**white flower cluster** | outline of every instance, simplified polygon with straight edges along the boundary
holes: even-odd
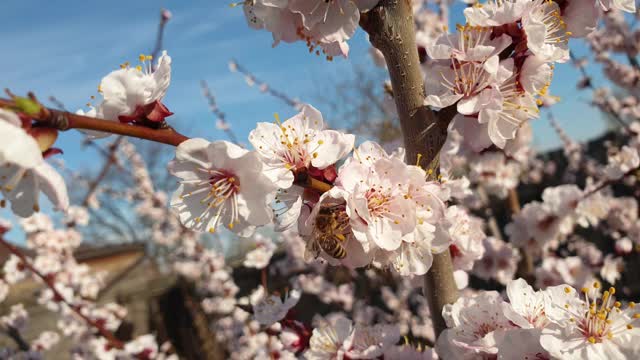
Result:
[[[458,27],[455,34],[444,34],[425,47],[429,60],[425,65],[426,105],[441,108],[455,105],[458,113],[453,120],[452,128],[457,129],[469,145],[477,152],[493,145],[504,149],[507,140],[514,138],[521,125],[539,114],[538,105],[542,105],[551,83],[554,62],[565,62],[569,60],[568,40],[572,37],[584,37],[595,29],[599,16],[599,11],[595,2],[572,0],[560,5],[556,2],[539,0],[508,0],[478,3],[463,10],[468,24]],[[601,5],[605,8],[614,7],[635,12],[634,0]]]
[[[635,341],[640,335],[640,315],[635,308],[635,303],[630,302],[625,305],[616,300],[616,290],[612,287],[601,295],[593,295],[599,292],[601,285],[597,282],[578,291],[569,285],[562,285],[536,291],[521,278],[507,284],[508,303],[495,291],[485,291],[458,299],[454,304],[446,306],[443,312],[448,328],[439,338],[436,348],[440,357],[447,359],[475,359],[491,357],[501,359],[630,359],[640,357],[640,345]]]
[[[178,146],[175,159],[170,165],[170,172],[181,179],[179,189],[174,193],[171,203],[184,225],[192,230],[214,232],[221,225],[242,236],[250,236],[256,228],[275,221],[277,230],[285,230],[297,223],[299,232],[307,242],[305,251],[309,259],[320,257],[335,265],[340,263],[351,268],[373,264],[381,268],[391,267],[403,275],[422,275],[430,269],[433,254],[447,250],[454,238],[437,229],[449,226],[445,216],[450,189],[437,181],[427,181],[427,174],[421,167],[405,164],[403,148],[389,155],[375,142],[365,142],[353,150],[355,139],[353,135],[325,129],[322,114],[307,104],[299,114],[283,122],[259,123],[248,137],[255,150],[250,151],[225,141],[209,142],[203,139],[187,140]],[[249,258],[249,266],[262,267]],[[325,189],[314,188],[314,182],[324,185]],[[344,161],[341,168],[335,169],[340,161]]]
[[[280,41],[289,42],[304,41],[312,52],[316,46],[321,47],[323,53],[330,59],[334,56],[347,56],[349,51],[347,40],[353,36],[358,26],[361,12],[365,12],[373,8],[380,0],[246,0],[242,2],[247,22],[249,26],[255,29],[264,29],[272,33],[275,47]]]
[[[550,248],[555,249],[572,233],[576,223],[586,228],[590,225],[594,226],[607,216],[609,204],[607,197],[600,192],[579,189],[576,185],[563,185],[556,187],[550,187],[545,189],[542,195],[543,202],[534,201],[525,205],[520,213],[513,217],[513,222],[506,226],[506,231],[514,245],[525,248],[534,253],[538,253],[544,249]]]

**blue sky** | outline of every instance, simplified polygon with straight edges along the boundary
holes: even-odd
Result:
[[[173,80],[165,102],[175,114],[169,121],[187,135],[212,139],[225,138],[224,133],[215,129],[215,120],[200,92],[199,81],[203,79],[208,82],[237,134],[244,140],[257,121],[271,121],[274,111],[286,116],[293,113],[286,105],[246,85],[241,75],[228,71],[228,61],[233,57],[271,85],[306,102],[313,102],[321,91],[330,87],[330,81],[349,71],[353,64],[369,64],[368,42],[361,29],[351,43],[351,54],[348,60],[337,59],[329,64],[324,58],[309,54],[303,44],[282,44],[272,49],[270,33],[250,29],[245,23],[242,8],[229,8],[230,0],[121,1],[88,1],[68,0],[61,2],[24,0],[20,1],[4,1],[0,17],[3,50],[0,56],[0,67],[3,71],[0,87],[6,87],[21,95],[32,90],[42,99],[55,94],[71,111],[81,108],[95,92],[100,79],[124,61],[135,62],[139,53],[150,53],[154,43],[160,7],[172,10],[173,16],[166,29],[164,46],[173,58]],[[584,139],[597,135],[604,127],[601,116],[587,104],[591,93],[574,90],[578,72],[566,63],[556,66],[556,75],[551,90],[563,100],[553,110],[561,125],[576,139]],[[95,167],[97,155],[91,151],[81,151],[79,144],[80,134],[68,132],[61,135],[57,145],[65,151],[64,159],[70,168]],[[534,122],[535,142],[541,148],[558,146],[558,139],[544,117]],[[458,14],[451,23],[461,22],[462,4],[458,4],[450,13]],[[573,48],[578,55],[587,53],[584,45],[574,41]],[[602,83],[601,77],[595,77],[596,84]]]

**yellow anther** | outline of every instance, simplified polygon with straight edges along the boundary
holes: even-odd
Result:
[[[633,329],[633,325],[629,324],[628,325],[627,323],[626,328],[630,330]]]
[[[615,301],[617,302],[614,302],[614,307],[619,308],[621,307],[621,303],[619,301]]]
[[[595,337],[592,336],[588,338],[588,340],[591,344],[595,344],[596,342],[596,341]]]
[[[320,145],[321,145],[325,142],[323,140],[319,140],[318,143]]]
[[[141,62],[145,61],[146,57],[144,54],[140,54],[139,57],[139,61]]]
[[[313,158],[317,158],[318,157],[318,153],[316,152],[313,153]]]
[[[565,287],[564,289],[565,293],[569,294],[571,292],[571,288],[569,287]]]
[[[139,65],[134,68],[138,71],[141,71],[142,69],[143,68]]]
[[[208,229],[209,233],[215,233],[215,228],[212,227]]]
[[[600,288],[601,284],[597,281],[596,280],[593,284],[593,288],[597,289]]]
[[[234,227],[235,226],[234,223],[229,223],[228,226],[230,230],[231,228],[231,231]]]

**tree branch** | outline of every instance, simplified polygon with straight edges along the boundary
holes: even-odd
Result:
[[[110,146],[107,155],[106,161],[97,177],[93,181],[89,183],[89,188],[86,194],[82,203],[83,206],[87,206],[92,196],[95,192],[98,186],[107,175],[111,167],[117,160],[115,154],[121,142],[123,141],[124,137],[120,135]]]
[[[9,325],[6,329],[5,331],[6,335],[12,339],[16,344],[21,351],[28,351],[30,350],[30,346],[28,342],[23,338],[20,332],[17,328],[14,327]]]
[[[369,34],[371,43],[382,52],[386,61],[392,85],[397,110],[403,134],[407,163],[416,163],[419,153],[424,161],[424,167],[430,180],[438,179],[439,171],[439,153],[446,139],[448,126],[455,113],[450,107],[436,113],[424,105],[424,85],[415,38],[415,30],[410,0],[382,0],[375,8],[361,16],[360,25]],[[453,268],[449,250],[439,254],[434,254],[433,264],[430,270],[425,276],[425,295],[429,301],[436,337],[447,327],[442,315],[442,308],[447,304],[453,303],[457,298],[457,289],[453,275]]]
[[[517,266],[516,275],[517,277],[525,279],[530,284],[535,281],[533,265],[533,258],[531,254],[524,248],[519,248],[518,250],[521,255],[520,260]],[[521,210],[521,206],[518,194],[516,189],[509,189],[508,196],[508,201],[509,207],[511,211],[512,217],[518,214]]]
[[[139,138],[176,146],[189,138],[177,132],[171,127],[160,129],[153,129],[141,126],[125,124],[115,121],[89,117],[48,108],[41,106],[39,114],[29,114],[30,117],[39,122],[62,131],[73,129],[80,129],[93,130]],[[0,107],[19,108],[14,100],[4,99],[0,98]]]
[[[27,269],[43,281],[43,282],[53,293],[56,300],[66,305],[75,313],[89,325],[97,330],[100,335],[107,340],[110,346],[119,349],[123,349],[123,344],[108,330],[102,325],[82,313],[82,309],[80,306],[72,304],[57,290],[51,278],[44,275],[37,270],[19,249],[8,242],[2,237],[0,235],[0,243],[6,247],[8,251],[18,257],[23,265]]]

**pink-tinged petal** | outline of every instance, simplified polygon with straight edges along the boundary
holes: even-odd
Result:
[[[302,136],[307,129],[312,129],[318,131],[324,130],[324,121],[321,112],[311,105],[309,104],[304,104],[301,109],[300,113],[285,121],[282,126],[287,129],[293,129],[288,131],[293,131]]]
[[[312,38],[323,44],[342,43],[351,38],[357,29],[360,16],[360,12],[356,5],[351,1],[337,0],[328,4],[329,7],[326,19],[322,13],[313,16],[323,19],[308,29],[309,33]],[[302,12],[303,19],[309,18]],[[301,1],[310,2],[306,0]]]
[[[37,166],[43,162],[40,148],[37,142],[21,128],[0,119],[0,165],[7,163],[14,164],[27,169]]]
[[[155,82],[151,95],[149,100],[154,101],[160,101],[165,96],[171,81],[171,64],[172,60],[170,56],[168,56],[166,51],[163,51],[157,63],[155,70],[152,75]]]
[[[44,162],[32,170],[37,178],[37,182],[41,190],[47,197],[57,210],[66,211],[69,205],[69,199],[66,186],[64,179],[52,166],[45,162]]]
[[[478,96],[473,96],[468,98],[464,98],[460,100],[457,104],[457,109],[460,114],[467,115],[471,115],[479,112],[480,108],[479,103],[480,95],[476,95]]]
[[[483,63],[483,69],[488,73],[492,75],[493,75],[497,74],[499,67],[499,57],[497,56],[493,56],[489,58]]]
[[[525,91],[533,95],[539,94],[550,85],[553,74],[552,66],[536,56],[528,56],[522,66],[519,79],[521,84]]]
[[[456,115],[452,123],[452,127],[458,130],[461,135],[463,136],[464,142],[471,146],[474,151],[479,152],[492,145],[492,142],[488,132],[488,124],[480,124],[478,119],[460,115]]]
[[[339,56],[346,58],[348,58],[349,52],[349,44],[345,41],[335,41],[333,42],[320,44],[325,54],[325,55],[334,57]]]
[[[274,230],[280,232],[285,231],[293,227],[297,222],[301,214],[303,206],[302,195],[305,189],[298,187],[294,187],[290,189],[289,188],[287,196],[281,196],[281,194],[276,195],[276,200],[281,202],[285,207],[286,211],[277,215],[274,219]]]
[[[208,158],[208,148],[210,143],[206,140],[201,138],[192,138],[181,143],[176,149],[176,161],[181,162],[192,162],[198,164],[204,168],[207,166]]]
[[[22,127],[23,123],[19,116],[15,113],[11,111],[0,108],[0,122],[5,122],[19,128]]]
[[[5,191],[5,195],[10,202],[13,213],[21,217],[28,217],[32,215],[38,207],[37,204],[37,200],[39,195],[38,180],[30,170],[20,181],[15,188],[9,191]]]
[[[349,238],[345,244],[345,249],[347,252],[347,256],[341,260],[341,264],[346,267],[352,269],[360,268],[366,266],[370,264],[372,260],[372,252],[367,253],[360,242],[354,238]]]
[[[335,164],[349,153],[353,148],[355,140],[355,136],[351,134],[345,134],[341,132],[332,130],[326,130],[321,133],[319,137],[323,143],[318,146],[311,163],[315,167],[322,169]]]

